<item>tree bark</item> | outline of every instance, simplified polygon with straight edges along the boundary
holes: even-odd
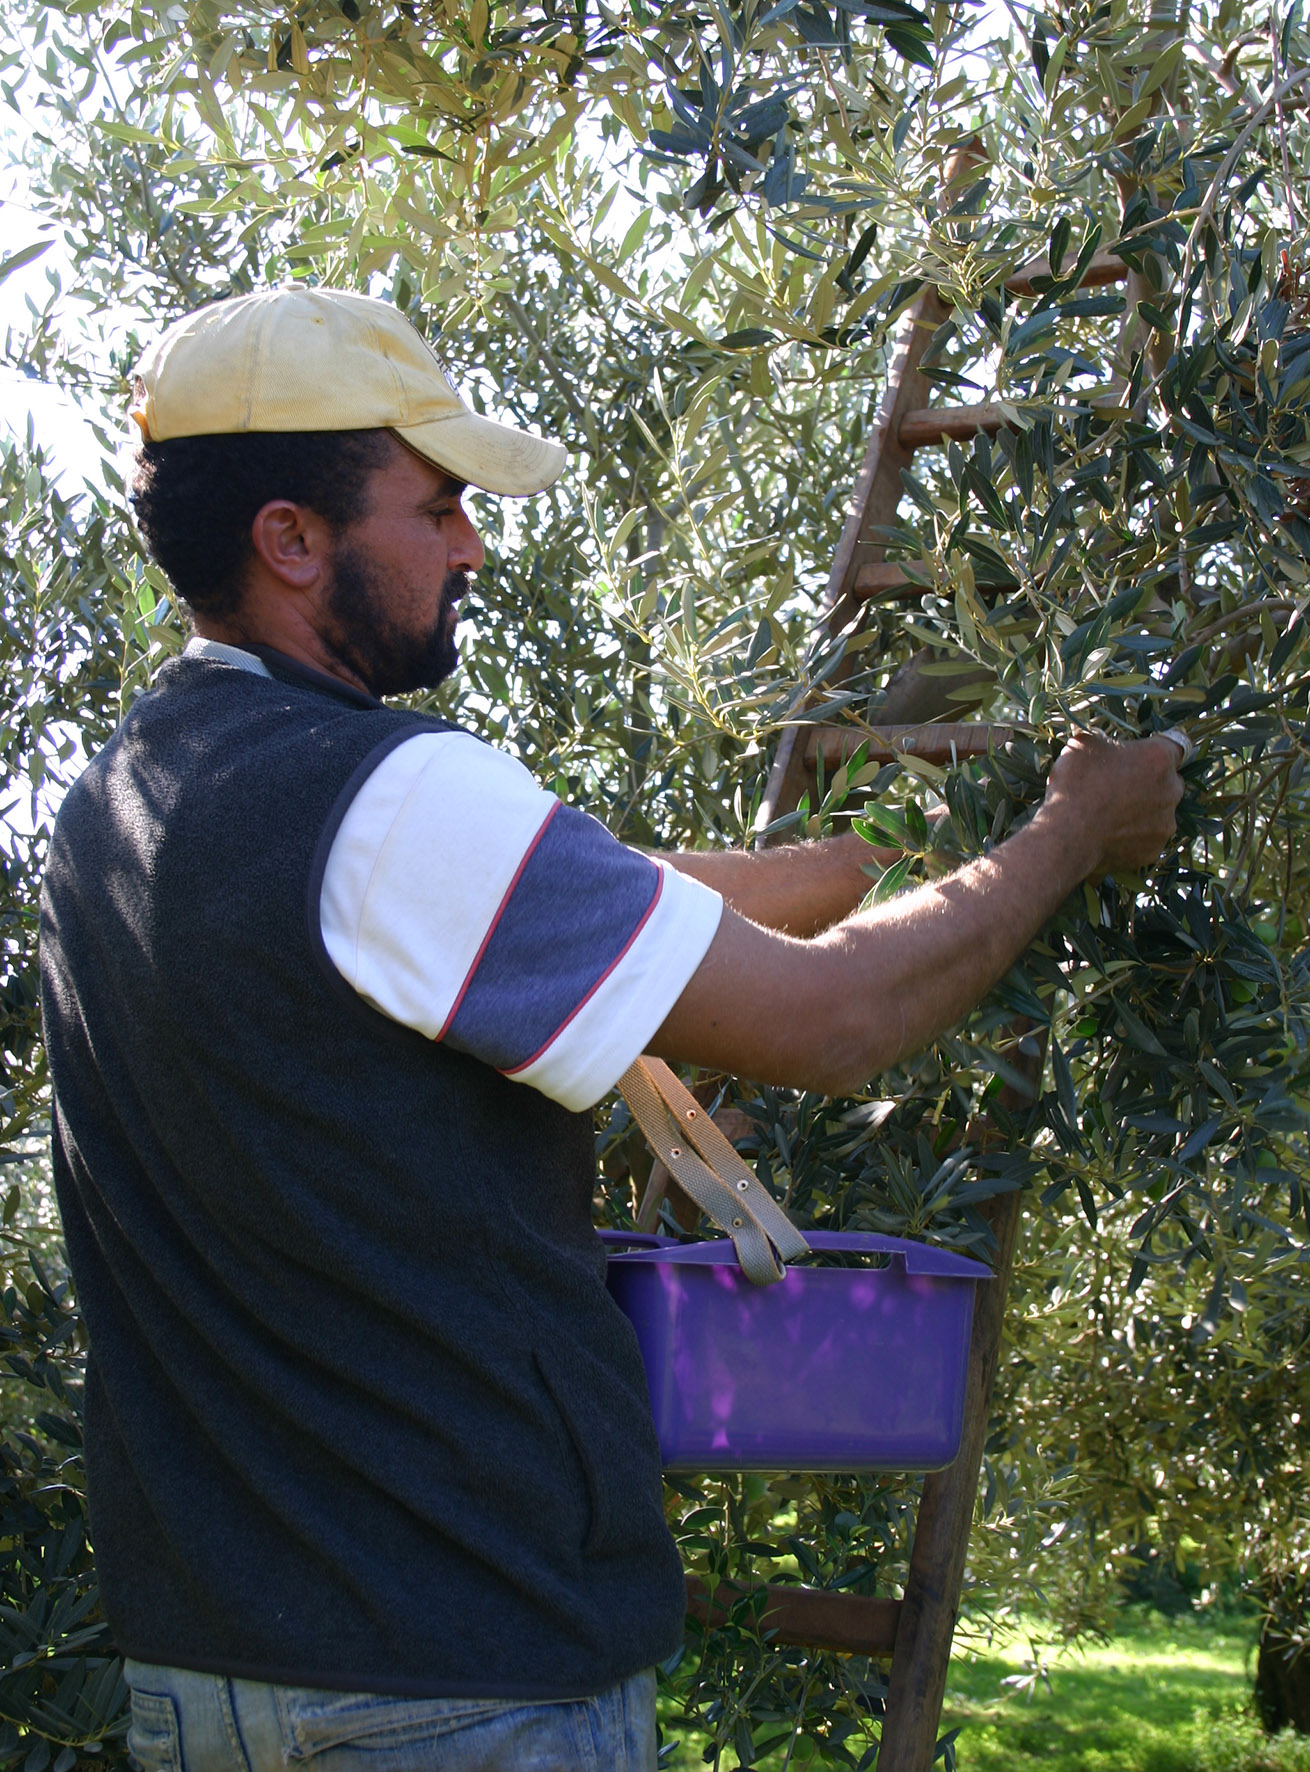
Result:
[[[1265,1731],[1271,1734],[1289,1728],[1310,1736],[1310,1639],[1303,1634],[1299,1641],[1289,1637],[1285,1620],[1266,1620],[1260,1637],[1254,1695],[1258,1712]]]

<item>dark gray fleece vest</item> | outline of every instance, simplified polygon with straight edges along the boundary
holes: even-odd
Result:
[[[679,1642],[684,1599],[678,1559],[663,1522],[658,1458],[635,1338],[605,1292],[603,1251],[590,1226],[594,1152],[589,1120],[375,1013],[337,976],[322,947],[317,906],[326,850],[354,790],[390,748],[428,723],[266,654],[275,681],[198,657],[172,662],[66,797],[52,844],[43,904],[44,1019],[55,1091],[54,1169],[74,1276],[89,1328],[86,1437],[94,1541],[105,1609],[122,1652],[137,1658],[279,1682],[419,1695],[582,1696],[669,1654]]]

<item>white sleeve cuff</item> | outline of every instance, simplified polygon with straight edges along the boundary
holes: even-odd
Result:
[[[517,1081],[528,1082],[575,1112],[591,1107],[608,1093],[662,1025],[708,951],[721,919],[724,901],[718,893],[661,861],[662,888],[657,902],[630,947],[544,1051],[523,1068],[505,1073]]]

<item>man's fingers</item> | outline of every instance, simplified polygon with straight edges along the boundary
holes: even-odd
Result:
[[[1185,734],[1161,733],[1137,741],[1115,742],[1096,734],[1074,734],[1052,768],[1047,798],[1068,805],[1100,852],[1091,877],[1148,866],[1168,848],[1176,833],[1176,808],[1184,793]]]
[[[1181,726],[1161,731],[1144,740],[1114,741],[1100,734],[1083,731],[1075,732],[1068,741],[1065,748],[1094,759],[1098,753],[1107,760],[1115,751],[1130,756],[1135,744],[1142,744],[1166,753],[1174,771],[1181,771],[1196,753],[1196,744]]]

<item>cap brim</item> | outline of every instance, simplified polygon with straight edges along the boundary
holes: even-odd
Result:
[[[491,493],[523,497],[546,489],[558,478],[567,462],[567,451],[561,443],[464,411],[420,424],[391,427],[401,440],[430,463],[463,482]]]

